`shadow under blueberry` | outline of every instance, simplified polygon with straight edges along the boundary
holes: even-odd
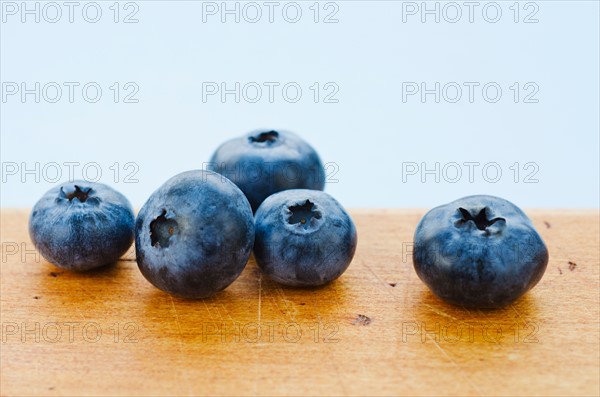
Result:
[[[274,282],[261,272],[252,256],[241,276],[228,287],[211,297],[200,299],[190,299],[173,296],[154,287],[149,282],[144,287],[143,295],[138,303],[144,323],[146,335],[151,338],[165,339],[179,344],[182,338],[188,343],[199,346],[208,343],[230,343],[240,338],[245,339],[243,332],[256,333],[256,327],[260,326],[265,333],[268,326],[283,327],[291,323],[297,323],[302,328],[318,322],[326,324],[339,322],[339,305],[344,306],[347,286],[342,277],[320,287],[287,287]],[[331,304],[332,295],[337,300],[337,304]]]
[[[440,299],[427,289],[422,289],[414,299],[414,304],[406,310],[411,313],[411,319],[407,319],[409,333],[417,338],[421,342],[420,336],[424,333],[427,340],[433,338],[443,346],[454,345],[467,347],[480,346],[483,351],[487,351],[487,347],[513,349],[517,345],[528,345],[540,343],[544,331],[538,300],[530,291],[513,303],[503,308],[489,309],[478,309],[466,308],[448,303]]]
[[[111,277],[119,271],[118,267],[121,260],[104,265],[100,267],[84,271],[76,271],[64,269],[56,266],[50,262],[44,260],[42,273],[43,272],[53,277],[57,277],[57,275],[65,275],[70,278],[83,279],[89,278],[104,277],[108,276]]]
[[[162,291],[148,283],[138,305],[141,310],[140,314],[146,335],[153,339],[165,339],[173,343],[179,344],[183,338],[187,344],[200,346],[207,341],[207,333],[212,334],[217,329],[231,329],[237,323],[243,324],[256,322],[256,302],[238,291],[227,288],[210,297],[195,299],[174,296]]]
[[[127,261],[125,264],[117,262],[111,263],[98,268],[79,272],[59,268],[51,263],[44,260],[40,265],[39,272],[41,277],[36,277],[37,282],[36,289],[36,293],[44,295],[51,295],[61,296],[62,301],[73,300],[79,302],[90,301],[107,300],[107,294],[111,293],[110,289],[113,288],[112,281],[117,281],[123,284],[122,273],[126,271]],[[68,295],[65,291],[69,291]]]

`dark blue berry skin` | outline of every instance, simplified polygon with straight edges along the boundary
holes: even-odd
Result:
[[[350,264],[354,255],[357,243],[357,233],[353,221],[341,205],[329,195],[320,191],[301,189],[297,190],[287,190],[268,197],[261,205],[256,213],[256,239],[254,247],[255,258],[262,271],[275,281],[285,285],[306,287],[323,285],[341,276]]]
[[[122,194],[103,184],[82,181],[64,183],[49,190],[34,206],[29,221],[29,232],[31,240],[43,257],[60,268],[76,271],[85,271],[116,262],[131,246],[134,236],[134,214],[130,203]]]
[[[414,238],[413,263],[418,276],[438,297],[450,303],[469,308],[501,308],[515,301],[532,288],[540,281],[547,266],[549,255],[546,246],[528,217],[516,206],[508,201],[498,197],[475,194],[432,209],[423,217],[417,227]]]
[[[281,191],[291,189],[304,189],[323,190],[325,182],[325,172],[321,161],[317,153],[310,145],[295,134],[285,131],[271,131],[266,130],[252,132],[244,136],[227,141],[218,148],[210,160],[209,168],[228,177],[243,191],[255,211],[268,196]]]
[[[156,287],[173,295],[192,299],[209,297],[224,289],[237,279],[248,261],[254,241],[254,222],[252,210],[245,196],[233,183],[223,176],[209,171],[194,170],[182,173],[171,178],[155,191],[141,209],[136,220],[136,257],[139,268],[146,279]]]

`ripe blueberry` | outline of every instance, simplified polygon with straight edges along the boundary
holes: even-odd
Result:
[[[291,189],[303,189],[324,190],[325,172],[321,161],[316,151],[306,142],[292,132],[267,130],[253,132],[241,137],[227,141],[220,146],[213,155],[210,163],[210,169],[222,174],[232,180],[244,193],[255,211],[268,196],[281,191]]]
[[[336,279],[345,271],[351,262],[356,249],[357,239],[356,229],[352,220],[341,205],[329,195],[321,191],[299,189],[283,191],[268,197],[261,205],[256,213],[256,238],[254,248],[254,254],[259,267],[270,277],[277,282],[291,286],[319,286]]]
[[[182,173],[171,178],[152,194],[139,212],[135,227],[137,263],[144,277],[156,287],[171,294],[187,298],[204,298],[215,294],[230,285],[242,272],[250,255],[254,240],[254,222],[251,208],[244,194],[228,179],[213,172],[196,170]]]
[[[512,303],[537,284],[542,277],[548,262],[548,253],[547,248],[528,217],[517,206],[506,200],[497,197],[482,195],[465,197],[430,210],[421,220],[417,227],[414,237],[413,263],[417,274],[435,295],[448,302],[466,307],[479,308],[499,308]]]
[[[34,206],[29,221],[29,232],[32,242],[43,257],[60,268],[77,271],[85,271],[115,262],[127,251],[133,242],[134,230],[134,214],[130,203],[122,194],[103,184],[83,181],[75,181],[61,184],[49,190]]]

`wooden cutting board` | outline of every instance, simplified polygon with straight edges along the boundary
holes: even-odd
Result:
[[[26,395],[504,395],[598,395],[600,370],[599,329],[599,210],[566,211],[562,210],[528,211],[550,250],[550,263],[541,283],[524,297],[505,309],[493,311],[466,310],[445,304],[433,296],[415,274],[409,253],[415,226],[425,210],[352,210],[359,234],[359,246],[354,260],[347,272],[333,284],[316,290],[284,288],[263,277],[252,259],[236,283],[214,298],[198,301],[175,299],[151,286],[139,273],[132,251],[117,265],[85,274],[63,272],[36,255],[27,233],[28,210],[1,210],[1,314],[0,395]]]

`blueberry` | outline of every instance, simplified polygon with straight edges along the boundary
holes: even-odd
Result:
[[[229,286],[242,272],[250,255],[254,240],[254,221],[252,211],[246,197],[233,183],[223,176],[209,171],[194,170],[182,173],[171,178],[152,194],[139,212],[135,225],[137,263],[144,277],[156,287],[171,294],[186,298],[203,298],[213,295]]]
[[[357,235],[353,221],[340,204],[329,195],[320,191],[300,189],[296,190],[287,190],[268,197],[261,205],[256,213],[256,239],[254,247],[254,254],[259,267],[271,278],[280,283],[291,286],[317,286],[325,284],[341,276],[350,264],[356,249]]]
[[[232,180],[244,193],[255,211],[268,196],[281,191],[291,189],[303,189],[324,190],[325,172],[321,161],[316,151],[306,142],[291,132],[270,130],[253,132],[241,137],[227,141],[219,147],[213,155],[209,165],[210,169],[222,174]]]
[[[130,203],[122,194],[103,184],[82,181],[64,183],[49,190],[34,206],[29,221],[29,232],[32,242],[43,257],[60,268],[77,271],[84,271],[116,262],[132,245],[134,234],[134,214]]]
[[[501,198],[483,195],[477,195],[463,198],[430,210],[421,220],[417,227],[414,238],[413,263],[418,276],[438,297],[450,303],[472,308],[497,308],[505,306],[515,301],[538,283],[546,268],[549,256],[546,246],[529,219],[522,210],[510,202]]]

